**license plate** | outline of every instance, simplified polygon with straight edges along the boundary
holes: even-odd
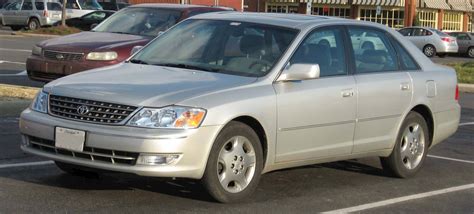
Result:
[[[77,130],[59,127],[56,127],[55,132],[55,147],[64,149],[74,151],[82,152],[84,147],[85,139],[86,132],[84,131]]]

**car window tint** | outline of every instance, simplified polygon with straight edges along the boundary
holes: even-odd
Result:
[[[47,9],[53,11],[62,11],[62,8],[61,4],[52,2],[48,2],[47,5]]]
[[[390,44],[389,40],[385,33],[381,31],[364,28],[350,28],[349,31],[351,41],[353,48],[353,52],[356,64],[356,72],[359,73],[382,72],[385,71],[394,71],[398,70],[398,63],[397,59],[396,54],[393,48]],[[369,33],[376,36],[372,37],[357,36],[362,34],[360,32]]]
[[[398,32],[404,36],[412,36],[412,29],[410,28],[404,28],[406,29],[402,29]]]
[[[35,6],[36,10],[44,10],[44,2],[35,2]]]
[[[454,36],[459,40],[470,40],[470,36],[469,38],[468,34],[464,33],[461,33]]]
[[[413,57],[407,52],[405,48],[403,48],[399,42],[394,40],[392,40],[392,42],[396,48],[399,55],[400,62],[402,67],[403,67],[403,70],[418,70],[420,69],[417,63],[415,62]]]
[[[344,32],[339,28],[318,30],[311,33],[300,45],[290,60],[290,64],[295,64],[299,63],[306,64],[318,64],[320,68],[320,77],[328,76],[343,75],[347,74],[344,43],[343,38]]]
[[[25,1],[22,6],[21,10],[31,10],[33,9],[33,5],[31,1]]]
[[[419,28],[415,28],[413,32],[413,36],[425,36],[426,34],[426,30]]]

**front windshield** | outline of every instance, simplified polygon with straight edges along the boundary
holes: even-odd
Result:
[[[240,22],[213,20],[187,20],[161,36],[146,47],[129,61],[135,63],[156,65],[185,68],[244,76],[259,77],[266,75],[287,49],[297,34],[296,30],[260,24]]]
[[[138,35],[149,36],[156,37],[161,31],[165,31],[169,28],[176,24],[179,19],[181,15],[181,11],[174,10],[154,8],[127,8],[118,12],[114,15],[107,19],[93,30],[99,32],[107,32]]]
[[[84,10],[102,10],[102,9],[101,5],[96,1],[98,0],[78,0],[79,3],[81,8]]]

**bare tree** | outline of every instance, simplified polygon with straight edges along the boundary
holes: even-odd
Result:
[[[67,16],[66,11],[66,6],[67,0],[63,0],[62,10],[62,14],[61,18],[62,18],[61,22],[61,26],[66,27],[66,20]]]

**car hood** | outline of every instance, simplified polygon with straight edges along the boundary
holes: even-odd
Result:
[[[135,44],[144,44],[150,41],[153,38],[144,36],[124,34],[119,34],[104,32],[82,32],[80,33],[74,34],[52,39],[41,42],[38,45],[44,49],[61,51],[68,52],[84,52],[86,53],[93,50],[95,51],[102,50],[108,50],[116,48],[123,46],[131,46]]]
[[[194,97],[232,88],[256,82],[257,78],[231,75],[184,69],[147,65],[140,65],[128,63],[122,63],[114,66],[79,73],[56,80],[46,85],[44,89],[47,92],[56,95],[107,102],[137,106],[159,107],[176,104]]]

